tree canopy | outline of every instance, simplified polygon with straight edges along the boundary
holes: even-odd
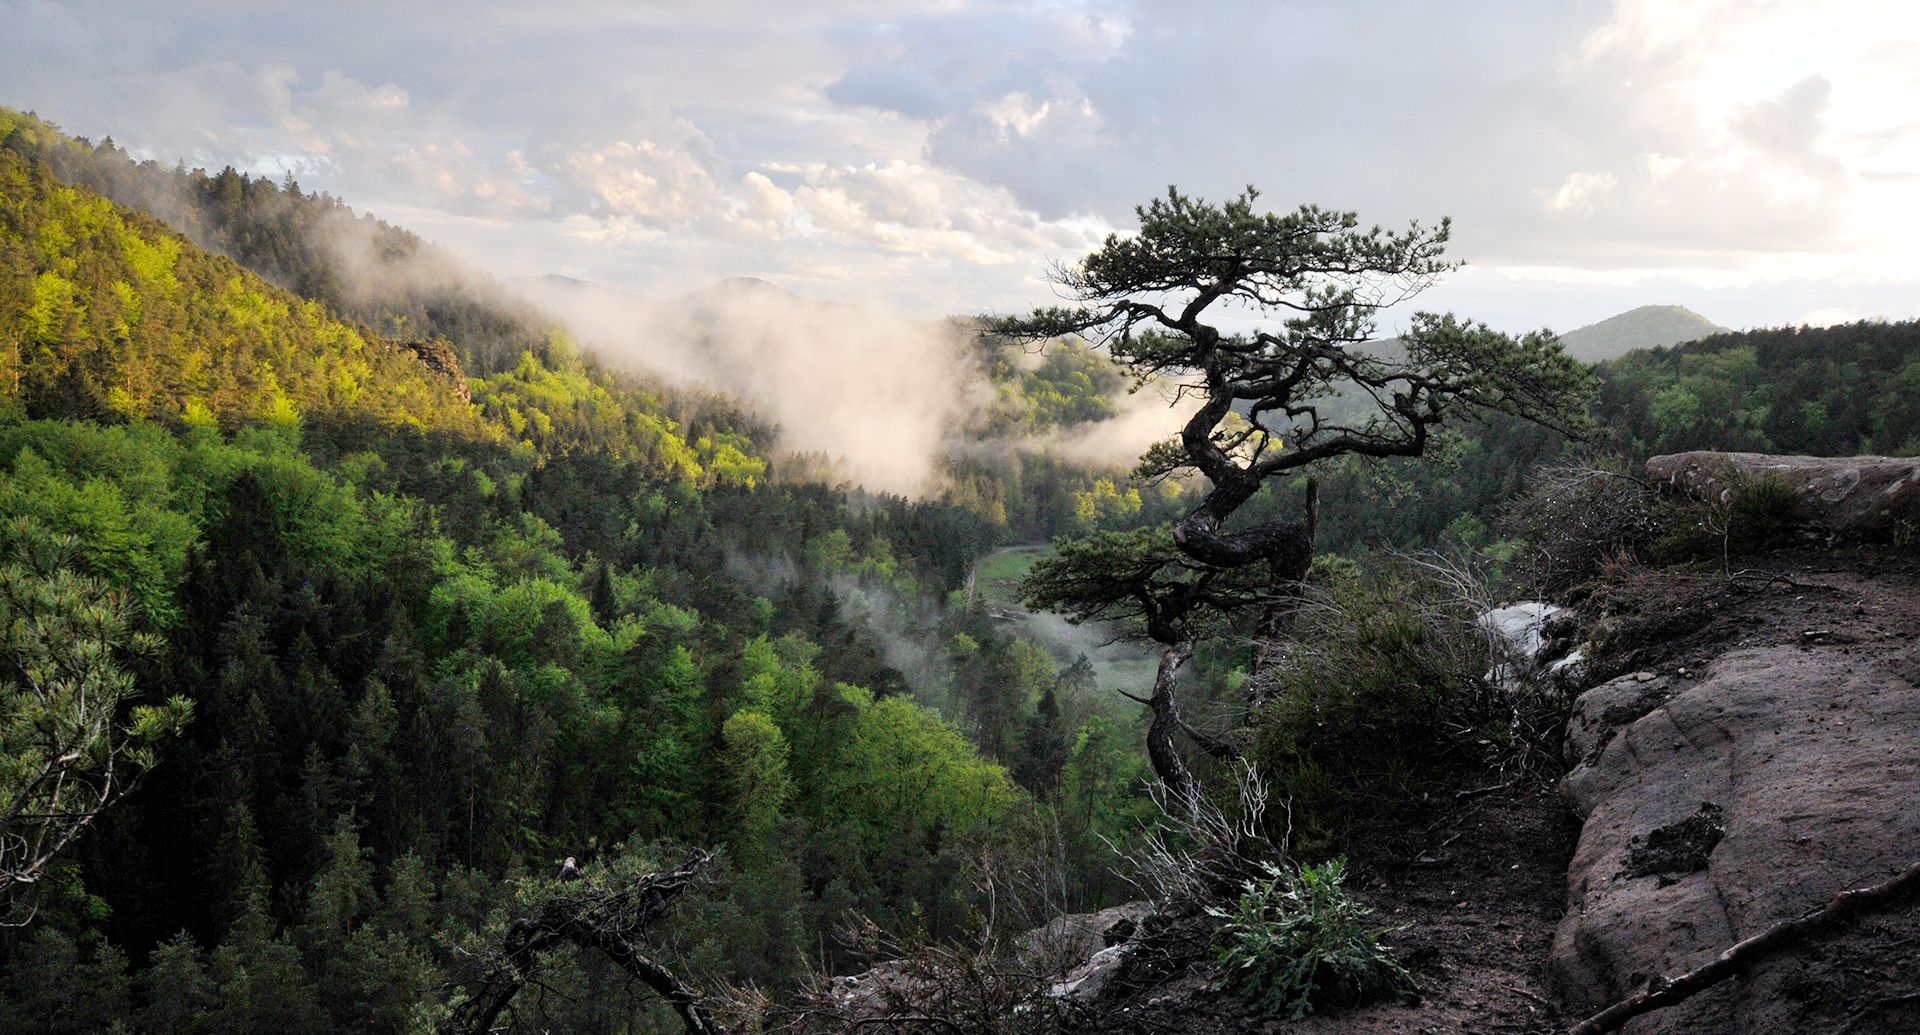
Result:
[[[1250,187],[1222,205],[1186,196],[1175,189],[1136,210],[1140,228],[1130,236],[1113,235],[1077,265],[1056,268],[1053,279],[1075,304],[990,322],[993,332],[1029,342],[1076,335],[1107,349],[1142,384],[1156,379],[1199,404],[1175,437],[1148,450],[1137,471],[1145,479],[1196,471],[1209,485],[1199,504],[1166,530],[1103,533],[1064,545],[1057,559],[1037,567],[1027,586],[1030,604],[1066,611],[1077,618],[1137,618],[1168,651],[1154,693],[1149,750],[1160,776],[1177,795],[1191,795],[1198,786],[1170,741],[1181,725],[1172,691],[1172,674],[1192,651],[1203,620],[1265,603],[1269,612],[1306,573],[1312,554],[1311,518],[1232,526],[1233,515],[1271,478],[1344,454],[1375,458],[1422,455],[1446,422],[1503,412],[1569,431],[1579,427],[1590,373],[1544,331],[1516,337],[1449,315],[1415,312],[1399,340],[1376,343],[1380,313],[1413,298],[1459,264],[1443,257],[1451,225],[1362,228],[1357,215],[1307,205],[1285,215],[1257,210],[1258,192]]]

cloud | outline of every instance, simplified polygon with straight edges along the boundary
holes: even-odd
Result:
[[[1570,174],[1557,190],[1545,198],[1543,205],[1550,212],[1576,211],[1586,213],[1593,211],[1596,198],[1609,192],[1616,186],[1617,180],[1611,173],[1576,172]]]
[[[1170,183],[1216,200],[1254,182],[1278,209],[1307,201],[1358,210],[1368,222],[1455,217],[1455,252],[1483,267],[1767,270],[1818,255],[1832,272],[1860,255],[1889,266],[1920,266],[1920,139],[1910,114],[1920,106],[1920,9],[1861,0],[1812,5],[1745,0],[1629,0],[1580,6],[1512,3],[1288,5],[1232,0],[1202,8],[1154,0],[1030,4],[1001,0],[846,0],[636,6],[607,0],[547,7],[479,0],[453,18],[427,5],[344,3],[321,9],[239,2],[195,7],[144,0],[0,0],[0,99],[162,160],[280,173],[410,224],[508,275],[563,270],[662,293],[749,271],[926,315],[1047,302],[1047,264],[1076,258]]]

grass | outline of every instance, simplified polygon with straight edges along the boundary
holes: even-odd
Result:
[[[998,609],[1020,607],[1020,583],[1035,564],[1053,554],[1052,547],[1043,545],[1010,547],[997,550],[981,560],[975,570],[975,587],[988,607]]]

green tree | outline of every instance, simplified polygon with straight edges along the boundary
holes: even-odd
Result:
[[[780,729],[766,713],[742,710],[729,717],[722,730],[724,745],[723,765],[727,783],[728,803],[737,854],[749,862],[772,849],[774,833],[794,788],[788,770],[788,745]]]
[[[207,973],[201,950],[189,934],[183,931],[153,950],[141,982],[145,992],[145,1004],[138,1016],[139,1027],[147,1032],[192,1035],[206,1030],[214,988]]]
[[[1588,374],[1547,332],[1516,338],[1447,316],[1416,312],[1396,348],[1362,347],[1376,337],[1378,313],[1417,294],[1457,264],[1442,258],[1451,226],[1362,229],[1356,215],[1306,206],[1285,215],[1257,211],[1251,188],[1221,206],[1170,192],[1137,210],[1139,230],[1131,236],[1110,235],[1099,250],[1054,277],[1075,304],[992,322],[993,331],[1031,342],[1077,334],[1103,346],[1137,378],[1171,381],[1200,402],[1175,439],[1156,445],[1143,457],[1137,473],[1150,480],[1192,470],[1209,485],[1198,505],[1169,527],[1143,532],[1107,532],[1063,545],[1055,559],[1037,566],[1026,585],[1030,604],[1066,611],[1076,618],[1138,618],[1164,650],[1150,701],[1148,752],[1158,776],[1177,800],[1195,801],[1200,785],[1175,738],[1184,730],[1174,680],[1212,618],[1259,612],[1268,632],[1312,556],[1311,507],[1306,520],[1271,520],[1229,530],[1231,518],[1271,480],[1343,454],[1377,458],[1422,455],[1442,424],[1481,414],[1510,413],[1565,427],[1577,422]],[[1227,304],[1279,321],[1244,333],[1223,329],[1216,314]]]
[[[104,811],[127,793],[156,761],[156,746],[177,734],[191,715],[190,702],[179,696],[162,705],[134,705],[139,690],[124,663],[129,652],[154,650],[154,637],[133,632],[133,615],[125,597],[72,566],[77,540],[49,535],[32,522],[21,518],[0,529],[8,560],[0,566],[0,903],[6,920],[22,923],[31,913],[31,891],[60,853]]]

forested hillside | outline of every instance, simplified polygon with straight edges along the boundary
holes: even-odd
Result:
[[[949,504],[870,496],[777,476],[761,424],[728,402],[607,372],[554,329],[408,301],[402,313],[355,301],[304,215],[344,208],[233,174],[201,178],[53,137],[45,125],[7,112],[0,138],[0,344],[9,359],[0,416],[0,515],[12,543],[66,540],[3,572],[10,601],[79,586],[153,642],[94,662],[131,679],[130,705],[181,695],[193,710],[183,732],[156,745],[153,770],[30,886],[10,885],[34,920],[6,938],[0,1029],[54,1031],[392,1030],[433,1019],[468,947],[497,935],[524,879],[573,856],[590,865],[670,857],[684,844],[724,848],[718,878],[687,908],[678,951],[711,978],[782,987],[810,960],[843,966],[865,951],[842,935],[857,916],[896,931],[950,937],[978,923],[983,868],[1059,852],[1077,861],[1051,900],[1090,904],[1115,895],[1100,836],[1127,838],[1143,808],[1137,738],[1091,705],[1086,680],[955,599],[976,554],[999,534],[991,523]],[[544,1002],[544,1025],[578,1030],[633,994],[605,963],[582,957],[550,979],[587,996]],[[224,258],[77,183],[119,175],[127,192],[185,183],[177,216],[236,258]],[[15,645],[4,661],[12,677],[44,664]]]
[[[1606,452],[1638,462],[1653,454],[1706,448],[1820,455],[1920,455],[1920,410],[1911,403],[1920,384],[1920,320],[1722,333],[1670,348],[1637,351],[1597,365],[1598,387],[1593,404],[1595,430],[1587,442],[1573,442],[1552,431],[1502,417],[1456,430],[1436,456],[1439,462],[1345,460],[1322,473],[1322,548],[1341,552],[1367,546],[1405,547],[1431,544],[1448,535],[1465,546],[1491,546],[1500,506],[1523,486],[1530,470],[1538,464]]]

